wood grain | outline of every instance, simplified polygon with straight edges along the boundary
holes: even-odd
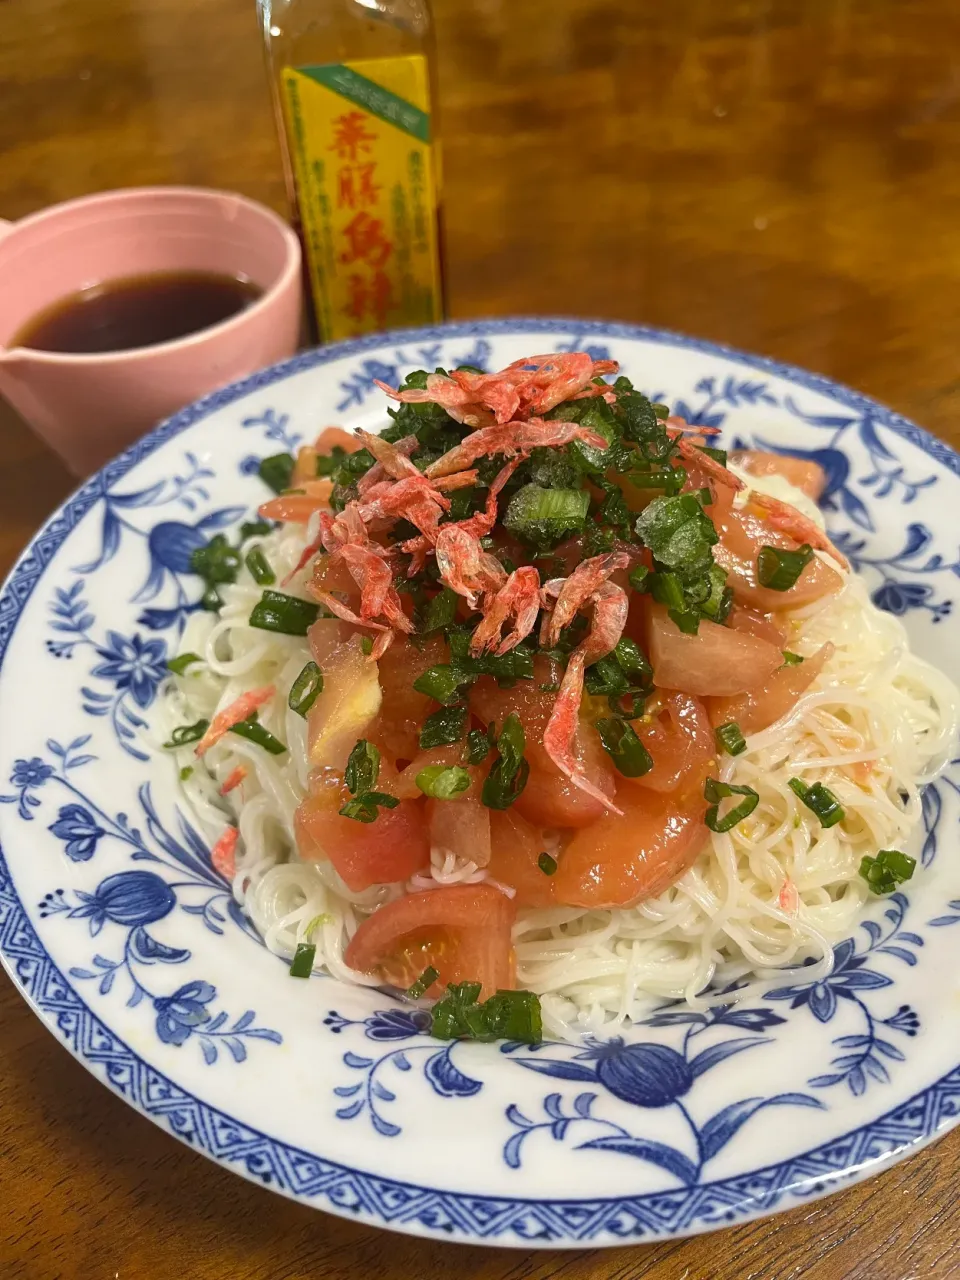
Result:
[[[960,8],[950,0],[507,0],[435,0],[440,45],[450,303],[453,316],[548,312],[643,321],[701,334],[811,367],[877,396],[957,444],[960,247]],[[132,1112],[75,1065],[4,980],[0,985],[0,1186],[0,1274],[16,1279],[269,1280],[370,1275],[468,1280],[702,1280],[892,1280],[960,1275],[960,1235],[952,1191],[960,1172],[960,1131],[870,1183],[771,1220],[684,1242],[600,1252],[529,1253],[418,1242],[337,1220],[270,1195],[213,1166]],[[104,187],[180,181],[235,189],[282,208],[281,179],[251,0],[1,0],[0,5],[0,215],[13,219],[52,202]],[[63,468],[7,409],[0,407],[0,561],[4,568],[73,484]]]

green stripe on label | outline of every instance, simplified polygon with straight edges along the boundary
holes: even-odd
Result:
[[[341,64],[325,64],[325,65],[297,67],[298,71],[385,121],[426,143],[430,142],[430,120],[428,114],[364,76]]]

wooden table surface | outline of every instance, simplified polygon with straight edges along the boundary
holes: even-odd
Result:
[[[560,313],[659,323],[806,365],[864,390],[958,444],[960,307],[960,6],[948,0],[434,0],[439,35],[451,315]],[[4,1279],[285,1280],[302,1277],[521,1279],[781,1280],[960,1276],[960,1224],[953,1185],[960,1172],[960,1131],[874,1181],[771,1220],[688,1241],[608,1251],[528,1253],[429,1243],[370,1230],[277,1198],[214,1166],[138,1116],[91,1078],[41,1026],[6,980],[0,980],[0,1274]],[[51,202],[113,186],[175,182],[234,188],[282,209],[283,194],[251,0],[0,0],[0,216],[16,218]],[[7,568],[34,529],[73,486],[62,465],[0,403],[0,568]]]

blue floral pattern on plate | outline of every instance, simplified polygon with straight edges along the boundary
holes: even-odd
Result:
[[[149,725],[164,665],[203,589],[189,567],[192,552],[251,512],[265,495],[255,473],[263,456],[296,448],[323,421],[376,422],[375,379],[396,383],[410,367],[465,363],[493,369],[534,349],[583,349],[622,360],[632,377],[697,422],[720,427],[725,445],[744,443],[813,456],[827,469],[830,530],[869,579],[877,603],[903,618],[920,649],[949,665],[951,610],[958,567],[954,519],[960,458],[899,416],[819,377],[693,340],[620,325],[525,320],[482,322],[364,340],[305,354],[185,410],[87,483],[37,537],[0,597],[0,716],[7,727],[0,757],[0,951],[15,980],[76,1054],[109,1085],[180,1137],[257,1181],[337,1212],[449,1238],[558,1245],[606,1244],[702,1229],[822,1193],[956,1122],[960,1101],[959,1055],[940,1023],[934,975],[957,961],[960,884],[952,866],[960,798],[959,762],[923,794],[922,878],[876,910],[836,949],[834,972],[817,983],[796,972],[763,999],[699,1011],[668,1003],[612,1041],[538,1047],[441,1044],[428,1037],[423,1011],[326,979],[298,982],[253,939],[194,824],[181,813],[169,762],[159,761]],[[256,1099],[242,1113],[225,1080],[257,1071]],[[453,1157],[444,1138],[451,1123],[470,1145]]]

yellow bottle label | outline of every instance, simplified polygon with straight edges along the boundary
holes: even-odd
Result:
[[[433,322],[441,318],[442,308],[437,220],[437,182],[432,144],[427,64],[424,55],[416,55],[283,69],[281,82],[310,279],[321,339],[327,341],[396,326]]]

